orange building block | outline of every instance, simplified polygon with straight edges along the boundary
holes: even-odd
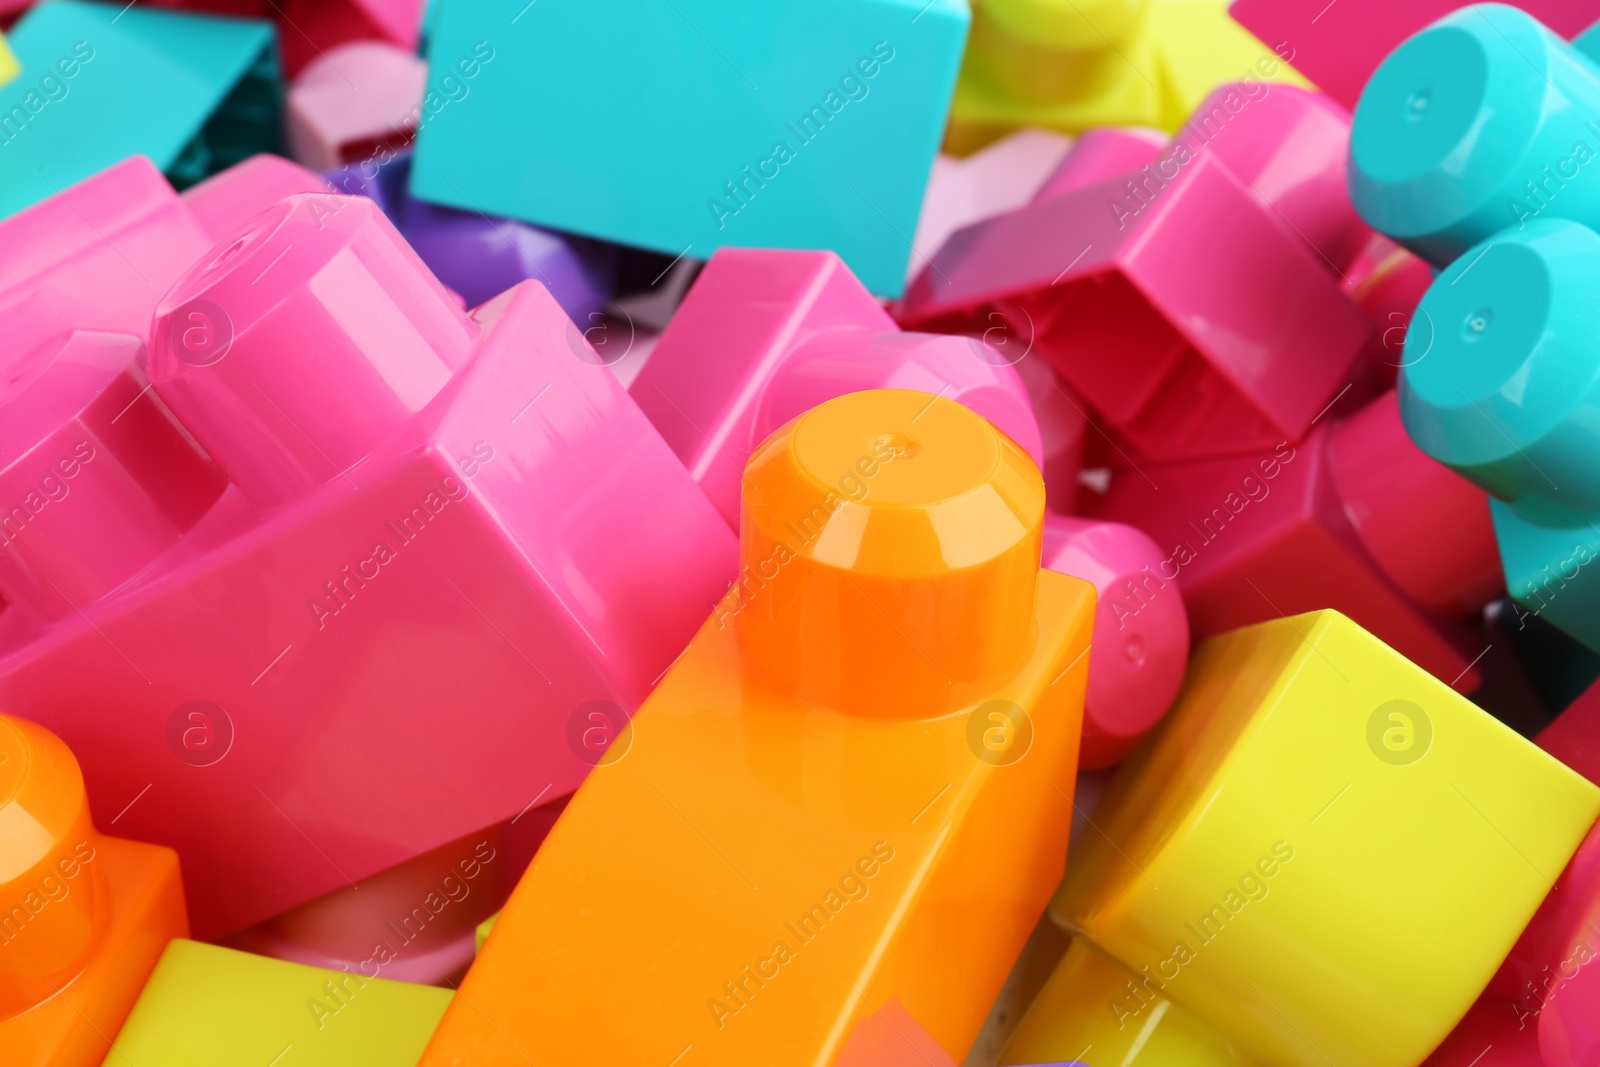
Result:
[[[953,1059],[961,1060],[1063,871],[1094,600],[1092,586],[1039,568],[1045,490],[1036,467],[1009,439],[962,405],[925,394],[881,389],[838,397],[780,428],[747,465],[741,519],[742,568],[736,584],[564,812],[500,917],[421,1062],[428,1067],[538,1063],[796,1067],[835,1063],[861,1020],[896,1000]]]
[[[8,1067],[71,1067],[100,1065],[168,940],[189,934],[177,856],[172,849],[100,835],[93,827],[78,762],[60,739],[32,722],[0,716],[0,1063]]]

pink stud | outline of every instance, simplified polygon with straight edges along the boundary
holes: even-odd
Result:
[[[1092,582],[1099,594],[1090,657],[1079,766],[1090,771],[1118,763],[1167,712],[1182,682],[1189,654],[1189,626],[1175,574],[1164,579],[1158,572],[1166,556],[1152,539],[1131,526],[1051,515],[1046,520],[1042,563],[1047,568]]]

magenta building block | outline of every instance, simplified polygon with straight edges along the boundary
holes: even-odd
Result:
[[[1285,86],[1224,86],[1204,103],[1156,162],[1118,177],[1072,188],[1077,179],[1063,179],[1064,191],[956,233],[918,277],[896,315],[905,328],[958,332],[992,329],[997,322],[1054,365],[1074,391],[1129,443],[1131,452],[1158,461],[1247,453],[1301,437],[1349,379],[1372,327],[1340,286],[1339,275],[1369,239],[1343,188],[1348,119],[1316,95]]]
[[[1229,10],[1232,17],[1343,106],[1353,110],[1368,79],[1384,58],[1407,38],[1437,20],[1469,4],[1467,0],[1339,0],[1235,0]],[[1519,0],[1513,5],[1528,12],[1564,37],[1572,38],[1600,18],[1600,10],[1586,0]]]
[[[914,252],[906,267],[908,284],[950,235],[969,224],[1019,208],[1034,198],[1043,182],[1054,172],[1073,144],[1072,139],[1051,131],[1029,128],[1019,130],[966,158],[938,155],[931,170],[913,242]]]
[[[293,80],[286,97],[286,133],[290,150],[299,163],[316,170],[330,170],[368,158],[384,147],[395,151],[409,144],[416,131],[428,75],[426,63],[412,52],[381,41],[364,40],[344,44],[313,61]]]
[[[629,391],[731,527],[737,527],[741,483],[748,456],[772,431],[821,402],[851,392],[880,388],[914,389],[961,402],[1003,430],[1038,463],[1043,457],[1040,435],[1025,385],[1009,363],[1014,357],[975,338],[903,333],[837,256],[827,252],[720,248],[709,260]]]
[[[1041,471],[1045,479],[1047,508],[1057,513],[1072,514],[1076,509],[1088,433],[1090,428],[1082,402],[1071,394],[1054,370],[1040,358],[1024,356],[1013,364],[1028,391],[1040,433],[1042,454]]]
[[[1097,592],[1096,619],[1092,638],[1079,759],[1080,770],[1095,770],[1115,765],[1160,721],[1176,696],[1187,668],[1190,632],[1182,595],[1176,582],[1164,580],[1153,572],[1167,556],[1150,537],[1129,525],[1048,515],[1045,522],[1042,566],[1093,583]]]
[[[59,733],[79,757],[93,804],[117,815],[118,831],[180,851],[195,935],[214,940],[572,791],[594,761],[570,733],[595,708],[617,717],[637,705],[721,596],[736,568],[734,535],[541,285],[521,284],[467,317],[370,200],[306,194],[284,200],[199,257],[158,304],[149,353],[75,336],[10,385],[0,419],[22,459],[13,477],[0,528],[30,552],[0,578],[0,704]],[[85,571],[85,538],[119,554],[115,571]],[[143,523],[138,543],[125,545],[131,515]]]
[[[1483,650],[1478,629],[1466,619],[1504,589],[1486,494],[1428,457],[1406,436],[1392,390],[1337,426],[1324,419],[1303,442],[1283,442],[1262,453],[1116,471],[1107,494],[1088,508],[1094,517],[1126,523],[1148,533],[1162,548],[1162,561],[1149,572],[1181,587],[1196,642],[1242,626],[1328,607],[1341,611],[1420,667],[1467,693],[1481,680],[1473,660]]]
[[[1089,130],[1081,135],[1036,192],[1035,200],[1049,199],[1129,173],[1157,161],[1170,138],[1160,131],[1142,127],[1103,127]]]

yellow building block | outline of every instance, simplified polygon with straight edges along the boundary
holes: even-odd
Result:
[[[1272,51],[1228,17],[1226,3],[1208,0],[985,0],[975,5],[968,45],[952,103],[946,150],[966,155],[1018,128],[1034,126],[1075,134],[1092,127],[1137,125],[1175,131],[1211,90],[1223,83],[1250,79],[1308,85]]]
[[[1215,1029],[1160,991],[1159,984],[1133,972],[1080,937],[1074,938],[1063,958],[1020,1022],[999,1062],[1004,1067],[1076,1060],[1130,1067],[1256,1067],[1257,1062]]]
[[[1410,1067],[1423,1059],[1473,1003],[1600,812],[1600,790],[1334,611],[1323,611],[1238,630],[1207,642],[1196,654],[1179,701],[1162,732],[1125,764],[1099,807],[1052,908],[1052,915],[1223,1032],[1264,1063],[1297,1067]]]
[[[5,85],[16,78],[20,72],[20,66],[13,53],[10,49],[3,34],[0,34],[0,87]]]
[[[1089,584],[1038,569],[1044,487],[1034,464],[1004,435],[962,405],[922,393],[880,389],[833,399],[781,428],[756,451],[745,472],[740,580],[634,718],[627,750],[590,773],[504,908],[422,1062],[428,1067],[551,1064],[692,1064],[696,1067],[815,1067],[833,1062],[860,1020],[896,1000],[957,1061],[963,1057],[1063,871],[1094,598]]]
[[[103,1064],[110,1067],[413,1067],[452,997],[449,990],[302,965],[181,939],[170,942]]]

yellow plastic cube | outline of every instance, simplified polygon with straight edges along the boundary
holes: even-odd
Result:
[[[1308,84],[1273,52],[1228,17],[1226,3],[1208,0],[984,0],[975,7],[968,44],[953,100],[946,146],[954,154],[968,154],[1020,127],[1035,126],[1075,134],[1092,127],[1138,125],[1175,131],[1214,87],[1247,78]]]
[[[1269,1064],[1329,1067],[1408,1067],[1421,1061],[1471,1006],[1600,812],[1600,790],[1334,611],[1323,611],[1238,630],[1209,641],[1199,650],[1166,728],[1124,765],[1080,842],[1051,914]]]
[[[999,1063],[1015,1065],[1087,1059],[1120,1067],[1256,1067],[1256,1062],[1217,1030],[1162,993],[1156,983],[1134,973],[1081,937],[1074,938],[1067,952],[1018,1025]]]
[[[104,1063],[108,1067],[216,1067],[220,1065],[276,1065],[302,1067],[413,1067],[452,998],[450,990],[297,964],[182,939],[170,942]]]

